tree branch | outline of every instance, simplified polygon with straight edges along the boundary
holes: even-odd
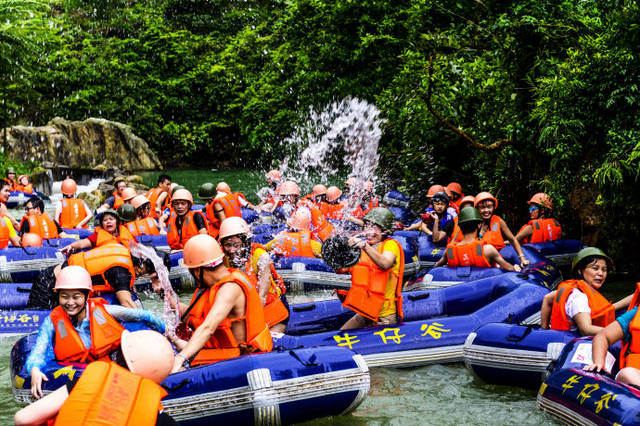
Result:
[[[436,111],[431,102],[432,94],[432,83],[433,61],[433,56],[430,56],[428,75],[429,80],[426,97],[426,104],[429,111],[441,122],[463,138],[470,142],[472,146],[480,150],[489,151],[497,149],[503,145],[511,142],[511,139],[501,139],[489,145],[482,144],[453,124],[448,121],[440,114]]]

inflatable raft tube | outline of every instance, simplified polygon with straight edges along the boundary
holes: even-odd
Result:
[[[7,208],[11,209],[21,207],[25,205],[28,200],[35,196],[43,200],[49,200],[49,197],[43,193],[38,191],[33,193],[29,193],[21,191],[11,191],[8,199],[6,203]]]
[[[242,424],[273,425],[299,423],[321,417],[342,415],[353,411],[367,396],[370,386],[368,367],[362,357],[344,348],[321,347],[308,349],[298,349],[245,356],[191,369],[171,375],[161,384],[169,393],[162,401],[165,411],[182,425]],[[28,354],[35,343],[36,333],[21,339],[15,344],[11,353],[10,375],[15,401],[24,404],[31,402],[29,373],[23,368]],[[77,374],[81,374],[84,366],[80,364],[64,365],[51,361],[42,370],[50,380],[42,383],[45,394],[64,385]],[[132,324],[124,324],[129,329],[133,329]]]
[[[187,268],[183,266],[183,251],[173,253],[169,254],[171,262],[171,268],[169,272],[169,280],[173,288],[177,290],[193,288],[195,283]],[[147,275],[142,275],[144,276],[137,277],[135,281],[135,286],[137,290],[146,291],[151,289],[151,281]]]
[[[44,319],[50,312],[49,310],[27,309],[32,283],[2,283],[0,286],[0,336],[4,337],[27,334],[38,330]],[[113,304],[118,304],[117,299],[114,294],[106,294],[101,296],[109,302]],[[134,295],[134,300],[138,299]]]
[[[93,233],[93,229],[77,228],[63,228],[63,230],[66,234],[71,235],[77,235],[77,239],[82,239],[87,237]]]
[[[397,190],[393,190],[384,195],[382,202],[394,215],[397,221],[401,222],[405,225],[409,225],[412,221],[413,215],[409,207],[410,202],[410,198],[402,192]]]
[[[46,247],[11,247],[0,250],[0,282],[32,282],[42,270],[61,263],[65,260],[65,256],[59,251],[57,247]]]
[[[380,326],[344,331],[338,329],[354,314],[336,300],[324,301],[291,306],[287,333],[273,342],[283,348],[309,347],[318,345],[347,347],[363,355],[370,366],[383,366],[406,367],[437,363],[463,361],[463,345],[469,334],[482,325],[491,322],[521,322],[538,312],[543,296],[548,293],[546,277],[534,274],[505,273],[499,276],[482,279],[452,287],[428,291],[414,291],[403,294],[405,322],[390,327]]]
[[[550,241],[542,243],[536,243],[526,244],[525,247],[531,247],[535,249],[558,266],[562,268],[570,267],[573,259],[579,250],[580,251],[585,246],[581,241],[575,240],[557,240],[555,241]]]
[[[475,376],[486,383],[534,388],[539,386],[547,375],[550,364],[558,358],[565,345],[580,335],[578,332],[551,330],[543,329],[536,325],[525,325],[493,323],[483,326],[471,333],[465,342],[463,350],[465,363]]]
[[[611,367],[612,375],[585,372],[582,368],[586,365],[591,363],[592,352],[590,338],[581,338],[573,341],[566,346],[555,368],[539,389],[537,399],[538,408],[565,423],[571,425],[640,425],[640,390],[617,382],[613,379],[618,371],[619,344],[611,347],[607,356],[607,364]]]

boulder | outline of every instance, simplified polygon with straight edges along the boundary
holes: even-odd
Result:
[[[85,192],[78,194],[78,198],[79,198],[85,201],[90,208],[95,209],[104,203],[101,201],[101,197],[93,192],[96,192],[94,191],[90,193]]]
[[[139,184],[143,184],[143,179],[141,176],[137,175],[130,175],[126,177],[127,182],[132,183]]]
[[[124,170],[158,170],[162,168],[162,164],[143,139],[133,134],[129,125],[102,119],[92,118],[82,121],[70,121],[60,118],[55,118],[46,125],[39,127],[15,126],[8,129],[6,154],[11,160],[27,161],[79,168],[111,169],[116,168]]]

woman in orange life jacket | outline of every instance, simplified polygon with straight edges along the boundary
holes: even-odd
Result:
[[[262,245],[251,242],[251,233],[248,225],[242,218],[235,217],[226,219],[220,227],[220,242],[225,255],[224,266],[236,268],[240,270],[256,280],[258,293],[264,307],[265,319],[272,332],[284,333],[288,322],[289,314],[288,304],[285,295],[286,290],[283,280],[278,274],[267,251]]]
[[[275,235],[273,240],[269,241],[264,247],[267,251],[276,255],[288,257],[296,256],[299,257],[321,257],[321,243],[313,239],[310,231],[311,221],[311,212],[305,207],[299,207],[287,221],[287,230],[279,233]]]
[[[0,179],[0,208],[1,206],[0,214],[0,249],[6,248],[10,242],[16,247],[20,247],[21,243],[20,238],[16,232],[13,223],[16,219],[11,220],[12,218],[6,211],[6,205],[4,204],[8,199],[10,195],[9,184],[5,179]]]
[[[513,265],[506,261],[492,245],[482,242],[477,239],[478,228],[483,219],[478,210],[471,206],[463,207],[463,209],[458,217],[458,225],[462,234],[462,240],[459,242],[453,242],[449,243],[443,257],[434,265],[437,267],[446,265],[452,267],[464,266],[485,267],[499,267],[507,271],[520,271],[520,265]]]
[[[121,220],[117,212],[113,210],[106,210],[101,216],[100,221],[100,225],[95,228],[94,233],[85,238],[71,243],[60,250],[63,254],[68,255],[71,251],[95,248],[108,243],[118,243],[128,247],[130,242],[135,240],[135,238],[128,229],[121,224]]]
[[[10,185],[10,191],[15,191],[16,185],[16,176],[15,169],[12,167],[8,167],[6,170],[6,176],[5,178]]]
[[[598,291],[606,280],[608,272],[613,266],[612,259],[597,247],[586,247],[579,251],[572,263],[571,273],[575,279],[563,281],[556,290],[547,294],[543,300],[541,310],[541,326],[546,329],[565,330],[578,330],[582,336],[593,336],[615,320],[615,311],[627,307],[631,301],[631,295],[613,304],[603,297]]]
[[[189,307],[181,304],[181,308],[183,324],[193,331],[188,340],[174,339],[174,343],[180,350],[176,357],[172,372],[181,371],[191,358],[191,364],[198,365],[212,363],[250,353],[271,351],[273,343],[264,315],[262,304],[252,279],[239,270],[224,266],[224,254],[217,241],[209,235],[197,235],[185,243],[183,262],[197,283],[198,289],[194,294]]]
[[[341,196],[342,192],[337,186],[331,186],[327,189],[326,202],[321,203],[320,207],[321,213],[328,219],[342,220],[343,214],[344,205],[340,201]]]
[[[47,212],[43,213],[44,209],[44,202],[39,198],[34,196],[25,203],[25,213],[26,213],[21,222],[19,233],[21,235],[28,233],[36,233],[43,239],[60,238],[64,238],[68,236],[62,229],[59,224],[52,220]]]
[[[86,228],[88,223],[93,217],[93,213],[87,204],[82,200],[75,197],[77,189],[77,184],[73,179],[67,178],[61,183],[61,191],[64,197],[56,203],[54,217],[55,221],[63,228]]]
[[[8,211],[6,204],[11,194],[11,184],[5,179],[0,179],[0,216],[4,216],[9,221],[13,228],[15,234],[15,229],[19,229],[20,224]]]
[[[171,203],[172,196],[177,190],[182,189],[186,189],[185,187],[174,182],[169,185],[169,191],[160,195],[160,197],[157,202],[157,205],[161,205],[161,211],[158,220],[159,225],[162,232],[166,232],[166,225],[168,221],[173,210]],[[166,194],[166,198],[162,196]]]
[[[81,424],[160,426],[178,425],[176,421],[164,411],[160,400],[168,393],[159,385],[169,375],[174,361],[173,349],[165,337],[156,331],[142,330],[131,332],[123,330],[119,337],[120,345],[105,359],[93,362],[87,365],[81,375],[77,374],[63,386],[17,412],[14,418],[15,425],[21,426],[47,424],[64,425]]]
[[[300,200],[300,187],[293,181],[286,181],[279,187],[279,194],[280,198],[283,202],[282,206],[275,210],[274,214],[281,220],[285,221],[292,217],[295,212],[299,209],[305,209],[310,215],[311,226],[310,230],[313,239],[318,239],[322,241],[326,240],[333,232],[334,228],[326,219],[320,208],[316,206],[312,203],[306,200]]]
[[[529,207],[530,221],[522,227],[516,236],[517,240],[522,243],[539,243],[561,239],[562,230],[560,225],[557,220],[551,217],[552,205],[552,200],[546,193],[537,193],[528,201]]]
[[[462,187],[459,183],[455,182],[450,182],[446,187],[451,193],[451,204],[456,206],[456,207],[460,212],[461,208],[462,210],[461,201],[464,196],[462,191]]]
[[[178,251],[183,249],[186,242],[191,238],[199,234],[207,234],[208,230],[206,220],[203,214],[199,211],[194,211],[190,209],[193,204],[193,198],[191,192],[185,189],[179,189],[173,194],[171,203],[172,211],[167,222],[167,239],[172,252]]]
[[[59,304],[44,320],[37,335],[36,342],[26,361],[25,368],[31,373],[31,393],[36,398],[42,398],[42,381],[49,381],[41,370],[52,359],[67,362],[89,362],[109,355],[110,350],[118,348],[121,333],[123,329],[116,321],[140,321],[163,333],[165,327],[162,319],[147,310],[126,308],[122,306],[105,304],[103,299],[90,299],[89,296],[92,291],[92,280],[88,272],[80,266],[67,266],[60,270],[56,278],[54,290]],[[94,314],[98,310],[107,321],[102,325],[95,320]],[[92,341],[92,336],[100,339]],[[64,330],[59,324],[64,323]]]
[[[520,265],[524,267],[530,264],[523,252],[519,242],[515,238],[505,221],[498,216],[494,214],[495,210],[498,205],[498,200],[488,192],[481,192],[475,196],[475,206],[479,211],[483,220],[479,230],[478,237],[483,241],[492,245],[499,251],[505,247],[505,240],[509,241],[518,255],[520,260]]]
[[[18,179],[18,183],[16,186],[16,191],[19,191],[30,194],[33,194],[33,184],[29,183],[29,177],[26,175],[20,175]]]
[[[368,212],[364,219],[365,224],[363,236],[356,236],[349,239],[349,244],[362,250],[358,263],[349,269],[352,284],[343,303],[344,306],[354,311],[355,315],[342,326],[341,330],[360,328],[372,325],[391,325],[401,321],[403,317],[402,306],[402,283],[404,268],[404,252],[399,243],[389,237],[393,233],[395,218],[392,212],[385,208],[377,207]]]

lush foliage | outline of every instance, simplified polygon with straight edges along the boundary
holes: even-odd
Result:
[[[97,116],[128,123],[169,163],[266,166],[282,152],[279,142],[288,136],[310,106],[318,107],[347,96],[360,97],[378,105],[387,121],[381,149],[384,166],[378,172],[387,186],[402,186],[419,200],[433,181],[459,180],[472,193],[482,188],[495,191],[510,212],[503,211],[510,223],[524,222],[527,196],[542,189],[553,195],[559,216],[571,236],[589,235],[621,259],[637,250],[639,196],[637,190],[640,150],[639,90],[640,58],[634,52],[640,38],[640,10],[636,2],[593,0],[577,1],[421,0],[287,0],[244,1],[222,0],[56,0],[48,11],[37,0],[0,0],[0,23],[8,12],[39,31],[0,27],[2,96],[8,121],[43,123],[55,115],[75,119]],[[495,150],[483,151],[449,129],[429,111],[430,107],[483,146],[504,138],[511,141]],[[24,15],[25,8],[34,10],[32,19]]]

